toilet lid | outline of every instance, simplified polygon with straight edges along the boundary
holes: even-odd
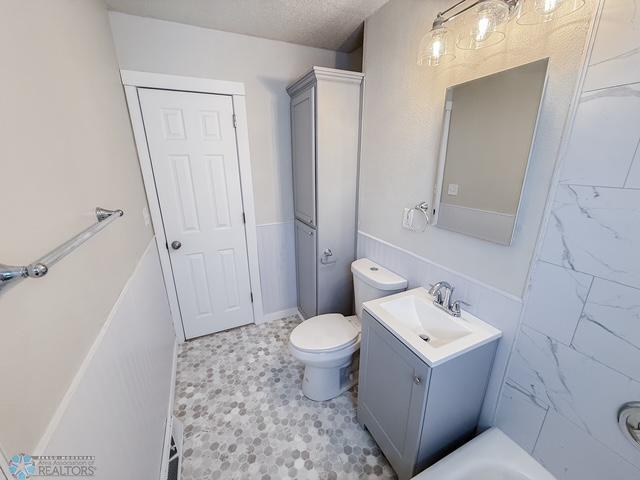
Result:
[[[351,321],[351,317],[345,317],[340,314],[326,314],[310,318],[299,325],[291,332],[290,339],[291,344],[299,350],[309,352],[326,352],[343,348],[352,344],[357,340],[361,330],[357,326],[358,324]]]

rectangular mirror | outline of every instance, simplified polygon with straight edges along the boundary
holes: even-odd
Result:
[[[439,227],[505,245],[511,244],[546,81],[548,58],[447,88],[446,94],[444,122],[434,203],[434,223]]]

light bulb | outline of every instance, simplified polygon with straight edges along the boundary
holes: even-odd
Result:
[[[491,24],[491,20],[485,16],[482,16],[478,21],[476,33],[475,37],[477,42],[481,42],[485,40],[488,36]]]
[[[432,46],[432,55],[435,59],[439,59],[442,53],[442,43],[440,39],[437,39],[433,41]]]
[[[433,28],[422,38],[419,49],[417,65],[422,65],[426,64],[430,66],[436,66],[447,61],[454,59],[455,55],[450,51],[449,32],[447,28],[441,24],[435,24]]]
[[[536,6],[538,6],[538,10],[541,10],[541,13],[545,15],[549,14],[556,10],[559,2],[556,0],[544,0],[541,2],[535,2],[541,4]]]
[[[465,23],[465,27],[459,33],[456,45],[462,49],[478,49],[494,45],[503,40],[505,36],[503,31],[501,31],[500,26],[509,20],[509,5],[502,0],[481,0],[473,9],[474,15],[470,15]]]

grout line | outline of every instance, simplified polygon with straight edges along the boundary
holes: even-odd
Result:
[[[640,384],[640,378],[637,379],[605,363],[594,356],[565,343],[546,333],[542,332],[536,328],[526,324],[521,327],[522,329],[530,330],[551,340],[571,350],[577,354],[589,359],[613,372],[623,376],[632,382]],[[512,377],[508,377],[508,379],[517,384]]]
[[[584,316],[584,311],[590,295],[595,279],[596,278],[592,276],[589,287],[586,294],[578,320],[575,327],[570,341],[569,346],[575,349],[573,344],[577,331],[579,327],[582,322],[583,314]]]
[[[537,446],[543,429],[548,416],[550,407],[548,405],[547,407],[542,421],[532,449],[531,453],[532,455]]]
[[[563,264],[559,264],[549,260],[545,260],[540,258],[536,261],[549,264],[558,267],[562,268],[569,271],[591,276],[595,279],[598,279],[607,282],[613,283],[618,285],[636,290],[640,290],[640,286],[637,286],[621,282],[621,281],[608,278],[583,270],[573,268],[569,268]]]
[[[640,138],[634,152],[627,174],[623,183],[624,188],[626,188],[627,183],[632,170],[636,160],[640,161],[640,156],[638,156],[639,151],[640,147]]]
[[[633,82],[629,82],[618,84],[610,85],[606,86],[582,91],[583,94],[588,93],[598,92],[603,90],[619,88],[632,86],[636,85],[640,85],[640,82],[636,81],[631,81]],[[593,65],[589,65],[589,70],[592,66]]]
[[[585,187],[602,189],[617,190],[640,190],[640,188],[629,188],[622,186],[601,185],[585,184],[569,182],[565,183],[561,179],[558,184],[559,186],[570,187]],[[633,165],[633,160],[632,163]]]

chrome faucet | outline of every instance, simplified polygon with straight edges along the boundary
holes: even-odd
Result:
[[[451,300],[453,291],[456,289],[446,281],[440,281],[430,287],[428,293],[434,297],[433,304],[454,317],[461,317],[461,310],[460,306],[461,302],[457,300],[453,302]]]

